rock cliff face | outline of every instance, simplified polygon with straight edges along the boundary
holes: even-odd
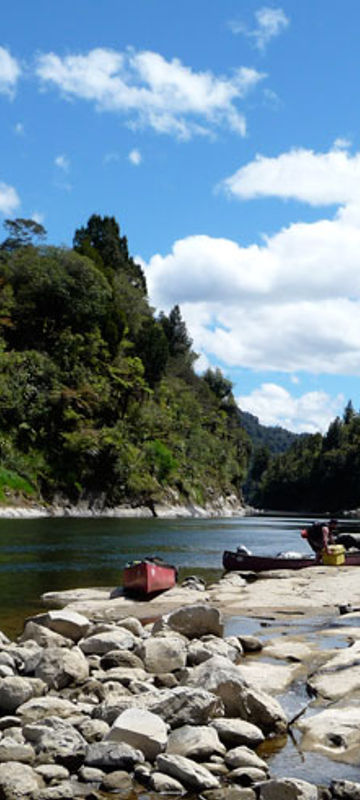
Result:
[[[46,612],[27,621],[21,636],[13,643],[0,633],[0,796],[5,800],[56,800],[77,798],[100,799],[108,791],[144,794],[144,790],[179,795],[195,791],[210,800],[304,800],[360,798],[360,784],[338,781],[322,791],[310,783],[289,777],[273,778],[266,760],[255,751],[270,737],[287,734],[288,718],[274,694],[284,688],[284,672],[273,671],[268,691],[264,691],[264,675],[246,665],[245,651],[260,652],[261,641],[249,636],[225,636],[221,612],[204,600],[205,591],[191,589],[188,594],[199,598],[185,608],[177,607],[148,625],[131,615],[110,622],[104,604],[95,616],[86,616],[68,608]],[[303,722],[305,746],[331,746],[358,752],[358,739],[349,729],[359,730],[359,721],[355,711],[352,717],[343,710],[331,720],[333,738],[342,725],[342,741],[331,742],[324,712]],[[288,665],[287,680],[290,685],[302,659],[310,654],[295,645],[285,650],[297,663]],[[283,657],[283,650],[273,642],[267,645],[271,658]],[[356,659],[342,657],[340,667],[356,666]],[[114,603],[108,593],[108,609]]]

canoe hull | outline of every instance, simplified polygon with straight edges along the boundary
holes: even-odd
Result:
[[[176,582],[176,568],[169,565],[159,565],[151,562],[143,561],[125,567],[123,577],[123,588],[128,592],[145,595],[149,595],[167,590],[173,587]]]
[[[247,555],[233,551],[224,551],[223,556],[223,565],[225,570],[230,571],[250,571],[257,572],[284,569],[291,570],[296,570],[310,567],[319,566],[319,562],[310,557],[294,558],[286,558],[266,556]],[[345,554],[345,562],[343,566],[360,566],[360,550],[359,552],[349,553]]]

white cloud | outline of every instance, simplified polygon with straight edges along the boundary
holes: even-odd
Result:
[[[289,19],[281,8],[262,7],[255,12],[255,16],[257,25],[254,29],[249,29],[244,23],[234,21],[230,23],[230,27],[235,34],[241,33],[246,35],[254,41],[254,45],[261,51],[264,51],[268,43],[274,38],[284,31],[289,26]]]
[[[57,167],[66,173],[69,172],[70,166],[70,162],[67,156],[63,154],[61,154],[54,159],[54,162]]]
[[[16,211],[20,204],[20,199],[14,187],[10,186],[3,182],[0,182],[0,213],[7,215],[11,214]]]
[[[31,214],[31,219],[40,224],[43,225],[45,218],[45,214],[41,212],[35,211]]]
[[[222,185],[228,193],[240,199],[249,199],[259,197],[275,197],[298,200],[314,206],[337,204],[346,204],[360,201],[360,153],[352,156],[345,150],[335,147],[328,152],[319,154],[310,150],[296,149],[273,158],[257,155],[254,161],[236,171],[233,175],[223,181]]]
[[[141,164],[142,160],[142,156],[139,150],[135,149],[132,149],[128,156],[129,161],[135,166],[139,166]]]
[[[283,154],[273,159],[259,158],[236,173],[236,180],[227,182],[235,196],[246,198],[269,195],[297,199],[315,205],[340,204],[340,208],[315,222],[291,224],[273,235],[264,238],[262,244],[253,244],[243,247],[233,241],[205,236],[192,236],[175,242],[170,253],[153,255],[145,269],[152,304],[166,311],[178,302],[193,338],[195,350],[228,367],[243,367],[254,370],[278,371],[292,374],[303,371],[317,374],[360,375],[360,154],[351,155],[335,149],[325,154],[301,150]]]
[[[12,97],[14,93],[18,79],[21,73],[21,69],[17,60],[13,58],[8,50],[0,46],[0,93],[7,94]]]
[[[131,127],[149,127],[160,133],[172,134],[181,139],[187,139],[196,134],[209,135],[219,126],[225,125],[238,134],[245,135],[246,125],[244,115],[238,110],[237,103],[265,77],[261,72],[245,67],[237,68],[229,78],[216,76],[210,72],[196,72],[176,59],[168,61],[156,52],[129,50],[122,52],[98,48],[85,55],[70,55],[62,58],[54,53],[44,54],[38,57],[36,71],[44,85],[56,85],[66,97],[77,97],[93,102],[98,110],[123,113]]]
[[[335,398],[322,391],[316,391],[308,392],[299,397],[294,397],[283,387],[274,383],[263,383],[260,387],[254,390],[250,395],[237,397],[237,402],[240,408],[253,414],[259,418],[263,424],[271,426],[280,426],[298,433],[304,432],[313,433],[320,431],[325,432],[331,422],[337,415],[341,415],[344,406],[345,396],[339,393]]]

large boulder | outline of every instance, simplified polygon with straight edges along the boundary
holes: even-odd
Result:
[[[32,617],[28,620],[49,629],[54,632],[62,636],[77,643],[81,638],[85,637],[90,628],[90,621],[83,615],[67,609],[54,610]]]
[[[257,797],[261,800],[289,800],[317,800],[318,796],[318,791],[316,786],[302,780],[291,778],[285,778],[270,780],[257,785]]]
[[[41,660],[36,668],[35,673],[36,677],[40,678],[50,687],[57,689],[61,689],[73,682],[78,683],[83,683],[89,676],[89,665],[84,655],[79,647],[75,646],[70,649],[55,647],[49,647],[44,649]]]
[[[62,647],[68,647],[73,645],[73,641],[55,632],[48,628],[33,621],[29,620],[26,624],[19,640],[22,644],[28,641],[33,641],[41,647],[55,646]]]
[[[234,747],[242,745],[255,748],[264,741],[265,737],[260,728],[253,724],[244,720],[236,718],[218,718],[211,721],[211,726],[215,728],[221,741],[228,747]]]
[[[2,800],[30,800],[36,796],[41,788],[45,785],[43,779],[29,766],[15,761],[0,764],[0,783]]]
[[[227,659],[216,656],[194,668],[187,680],[187,686],[200,687],[220,697],[224,705],[226,717],[240,717],[258,726],[265,733],[278,732],[284,732],[287,728],[287,719],[284,711],[276,699],[258,689],[249,686],[238,666],[234,665]]]
[[[217,778],[210,773],[206,768],[190,759],[179,755],[174,755],[160,754],[157,759],[157,767],[160,772],[167,774],[189,787],[199,791],[207,789],[218,788],[220,784]]]
[[[333,708],[326,709],[313,716],[297,721],[297,726],[303,734],[301,744],[302,749],[316,752],[336,761],[358,765],[359,761],[360,737],[360,706],[354,706],[345,708]]]
[[[201,726],[185,725],[176,729],[170,734],[166,750],[167,754],[176,754],[191,758],[204,760],[214,755],[224,755],[227,749],[222,745],[215,729],[208,726]]]
[[[132,771],[136,764],[144,762],[144,756],[141,751],[136,749],[125,743],[114,742],[110,741],[103,741],[89,745],[86,751],[85,758],[85,765],[92,767],[99,768],[107,772],[118,770]]]
[[[126,743],[137,749],[141,750],[147,760],[154,761],[157,755],[165,750],[168,738],[167,733],[167,726],[161,718],[157,715],[144,709],[129,709],[118,716],[107,735],[105,741],[122,742]]]
[[[54,760],[73,771],[79,768],[84,759],[87,744],[85,740],[81,735],[68,721],[55,717],[48,717],[33,723],[29,723],[24,726],[23,731],[25,738],[32,743],[37,753],[41,758],[42,762],[50,762]]]
[[[185,724],[198,725],[203,725],[207,723],[216,716],[223,716],[223,706],[221,701],[216,695],[201,688],[192,688],[183,686],[179,686],[172,690],[161,690],[156,693],[143,696],[142,700],[148,709],[157,714],[173,728],[181,726]]]
[[[42,680],[31,678],[25,678],[17,676],[11,676],[0,679],[0,715],[11,714],[21,705],[33,697],[38,697],[45,693],[46,685]]]
[[[63,718],[69,717],[78,713],[78,709],[76,705],[67,699],[48,694],[46,696],[37,698],[32,698],[17,708],[17,715],[23,724],[37,721],[49,716],[55,716]]]
[[[182,638],[178,636],[168,636],[163,638],[157,637],[151,637],[143,641],[137,649],[136,653],[142,660],[148,672],[155,674],[159,674],[172,672],[185,666],[187,657],[185,644]]]
[[[95,654],[102,655],[113,650],[129,650],[133,649],[136,642],[136,639],[132,633],[124,628],[114,628],[113,630],[95,634],[83,639],[79,642],[79,646],[84,654]]]
[[[350,694],[351,695],[360,689],[360,641],[357,641],[347,648],[343,649],[318,669],[311,677],[308,682],[309,685],[314,692],[329,700],[336,701]]]
[[[218,609],[209,605],[197,603],[183,608],[177,609],[164,616],[158,621],[154,623],[153,630],[153,634],[165,629],[169,628],[185,636],[190,639],[197,638],[207,634],[213,634],[220,637],[223,635],[223,624],[221,615]]]

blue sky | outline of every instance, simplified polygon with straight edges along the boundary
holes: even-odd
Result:
[[[130,251],[144,265],[152,304],[159,312],[179,303],[199,356],[198,369],[219,365],[234,384],[234,393],[241,407],[257,415],[263,424],[276,424],[298,431],[324,431],[350,398],[358,409],[360,358],[360,107],[359,103],[360,53],[358,42],[360,7],[358,0],[258,2],[247,0],[100,0],[14,0],[3,9],[0,48],[0,101],[1,117],[0,221],[19,216],[36,218],[47,228],[49,243],[71,246],[74,231],[94,213],[114,215],[127,236]]]

